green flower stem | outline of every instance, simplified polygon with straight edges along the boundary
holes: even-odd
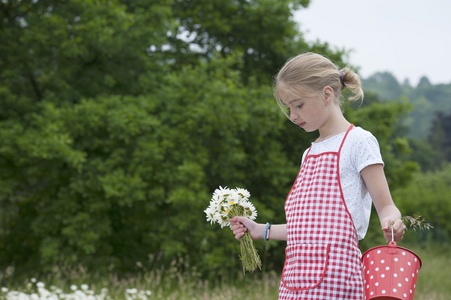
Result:
[[[258,252],[255,247],[252,239],[250,235],[249,231],[246,231],[244,235],[240,241],[240,245],[241,253],[240,258],[242,262],[243,270],[243,274],[245,271],[249,271],[253,272],[257,267],[261,270],[261,260]],[[244,212],[243,208],[238,205],[234,205],[228,214],[229,217],[231,218],[235,216],[243,216]]]

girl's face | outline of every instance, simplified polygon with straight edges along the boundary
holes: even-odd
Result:
[[[324,98],[323,93],[314,92],[306,93],[287,93],[283,92],[279,95],[288,110],[288,114],[291,121],[308,132],[312,132],[321,128],[327,122],[327,111]]]

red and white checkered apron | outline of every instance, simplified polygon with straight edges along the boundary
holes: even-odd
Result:
[[[334,299],[345,299],[362,300],[363,292],[361,268],[361,253],[358,247],[357,233],[350,214],[345,203],[339,177],[339,158],[341,149],[349,132],[353,126],[351,125],[344,137],[339,149],[335,152],[328,152],[317,155],[309,155],[310,149],[305,158],[295,182],[286,200],[285,207],[287,222],[287,237],[286,258],[279,290],[279,300],[286,299],[315,299],[319,300]]]

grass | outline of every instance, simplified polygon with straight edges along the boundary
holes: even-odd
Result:
[[[242,270],[238,270],[234,276],[229,275],[226,280],[203,280],[193,267],[189,273],[178,272],[177,262],[165,270],[155,270],[124,279],[113,276],[99,278],[91,276],[82,270],[72,271],[77,276],[71,276],[72,281],[67,281],[63,275],[58,277],[29,279],[22,282],[16,282],[6,281],[0,293],[0,299],[123,299],[176,300],[206,300],[245,299],[256,300],[277,299],[277,293],[281,274],[274,272],[257,272],[243,276]],[[429,300],[440,300],[449,299],[451,292],[451,255],[450,246],[411,247],[402,245],[420,255],[423,263],[418,280],[414,299]],[[0,274],[3,279],[8,271],[6,270]],[[212,278],[220,278],[219,274],[213,274]],[[15,295],[19,296],[19,291],[21,297],[11,297]]]
[[[422,248],[409,248],[417,254],[422,259],[422,267],[420,271],[417,283],[417,288],[415,294],[415,299],[428,300],[446,300],[450,299],[451,291],[451,246],[442,246],[438,245],[436,246],[430,246]]]

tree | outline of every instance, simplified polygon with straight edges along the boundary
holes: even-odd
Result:
[[[431,84],[429,80],[426,76],[422,76],[419,81],[418,86],[417,84],[417,88],[426,88],[431,86]]]
[[[409,99],[415,106],[409,117],[412,127],[410,135],[421,139],[426,138],[432,126],[434,116],[437,112],[441,112],[447,114],[451,113],[451,103],[449,100],[451,97],[451,85],[440,84],[438,85],[432,85],[425,76],[420,82],[417,87],[406,94]]]
[[[168,264],[175,258],[183,257],[204,271],[218,269],[237,258],[239,247],[227,231],[206,224],[204,212],[212,193],[219,185],[240,186],[249,190],[262,220],[284,221],[283,203],[299,167],[302,152],[315,136],[305,135],[284,117],[273,100],[270,78],[287,57],[309,50],[323,53],[342,65],[343,51],[331,51],[327,43],[305,44],[290,16],[293,8],[308,5],[307,1],[254,1],[252,6],[248,1],[163,1],[156,0],[117,1],[43,1],[0,2],[2,17],[0,32],[2,57],[0,61],[0,197],[2,220],[0,224],[0,266],[14,265],[17,270],[48,270],[55,266],[81,265],[97,271],[134,271],[137,265]],[[371,109],[388,113],[389,118],[379,113],[376,122],[382,122],[380,131],[389,137],[397,110],[387,112],[377,106],[368,106],[364,113],[354,117],[372,118]],[[282,266],[284,252],[281,245],[268,247],[275,255],[270,264]],[[393,183],[403,182],[403,164],[397,164]],[[181,37],[185,31],[195,38],[191,41]],[[260,21],[266,30],[260,30]]]
[[[203,211],[208,204],[211,192],[220,185],[241,186],[249,189],[261,216],[282,219],[283,213],[282,198],[296,172],[296,161],[290,161],[279,142],[285,134],[282,124],[285,119],[273,101],[270,88],[244,88],[240,83],[238,73],[230,71],[229,65],[237,62],[218,60],[192,68],[188,67],[164,77],[163,87],[157,94],[138,96],[100,96],[95,99],[86,99],[72,106],[58,107],[49,101],[41,101],[41,113],[30,115],[28,126],[8,127],[6,122],[2,123],[2,195],[9,195],[1,200],[6,212],[20,211],[4,219],[2,264],[13,261],[19,265],[33,267],[32,263],[40,261],[43,268],[61,264],[79,264],[98,269],[114,266],[118,270],[124,270],[147,258],[150,253],[163,254],[163,262],[168,263],[175,257],[188,256],[191,262],[207,268],[218,267],[238,254],[238,244],[224,237],[230,235],[207,224]],[[18,239],[26,243],[27,255],[15,252]],[[27,223],[16,222],[27,216]]]
[[[207,57],[219,50],[223,56],[233,53],[240,52],[243,63],[236,66],[241,66],[242,77],[246,80],[252,76],[257,77],[259,81],[268,83],[275,72],[287,58],[300,52],[308,51],[311,47],[300,37],[293,16],[293,11],[301,7],[307,7],[310,0],[293,0],[271,1],[261,0],[251,1],[191,0],[193,1],[177,0],[173,2],[172,9],[174,16],[180,20],[180,26],[170,40],[174,50],[178,52],[177,60],[185,64],[192,56],[184,53],[193,53],[192,48],[197,49],[195,54]],[[185,39],[180,39],[179,36],[185,36]]]
[[[409,144],[412,150],[409,156],[409,160],[413,161],[418,163],[422,172],[425,172],[437,170],[444,164],[444,160],[443,153],[440,152],[440,150],[432,146],[427,140],[415,138],[409,138]]]
[[[36,102],[50,98],[56,103],[75,103],[83,97],[91,97],[103,94],[124,94],[137,95],[156,87],[160,70],[165,68],[159,52],[153,49],[161,48],[166,41],[166,32],[171,30],[175,23],[168,5],[157,1],[148,1],[147,6],[151,5],[153,9],[145,10],[136,6],[129,8],[119,1],[47,1],[4,1],[0,3],[0,14],[1,18],[0,39],[9,42],[0,44],[1,57],[0,64],[0,80],[3,86],[7,86],[12,94],[29,98]]]
[[[363,80],[363,85],[366,90],[374,92],[378,94],[382,100],[386,100],[397,99],[401,97],[402,93],[402,89],[397,79],[389,72],[378,72]]]
[[[406,124],[411,128],[415,128],[415,133],[414,137],[421,138],[426,136],[430,129],[434,109],[431,103],[428,99],[423,96],[417,98],[409,100],[414,104],[414,109],[406,120]]]
[[[424,232],[419,232],[417,236],[412,233],[406,234],[406,241],[415,241],[416,243],[445,242],[449,244],[451,236],[451,225],[448,221],[451,207],[451,193],[449,187],[451,183],[451,166],[447,163],[439,169],[415,174],[413,180],[406,186],[396,191],[393,195],[403,213],[410,216],[419,215],[423,216],[427,222],[434,226],[431,230]]]
[[[446,115],[442,112],[437,112],[430,131],[427,140],[430,144],[432,148],[441,153],[442,157],[449,162],[451,161],[451,114]]]

